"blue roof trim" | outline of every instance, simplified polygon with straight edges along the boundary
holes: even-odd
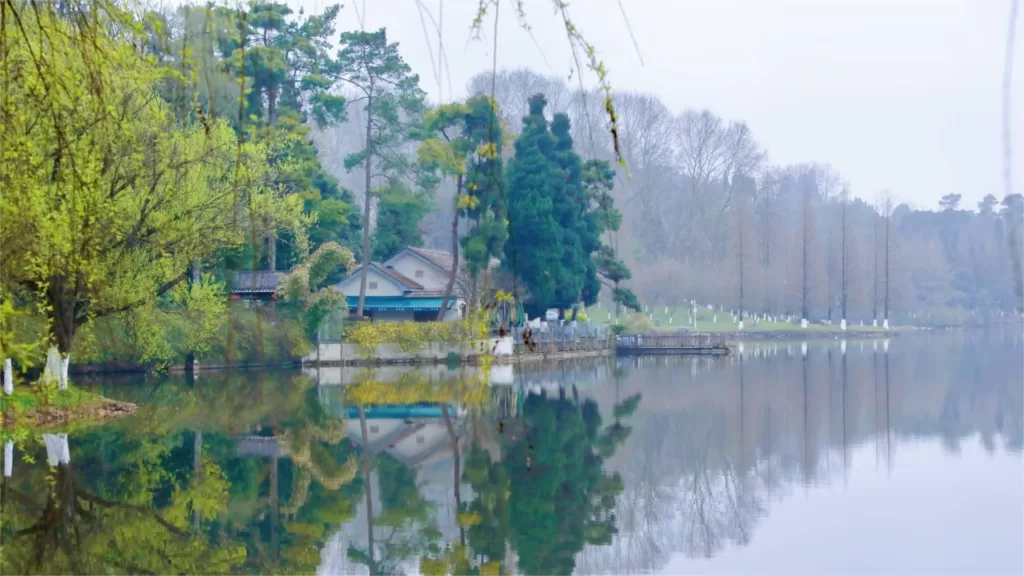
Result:
[[[363,309],[373,311],[440,311],[443,298],[434,297],[426,298],[395,296],[366,296]],[[358,306],[358,296],[347,296],[346,300],[349,308],[355,310]],[[447,308],[451,309],[455,301],[451,299]]]

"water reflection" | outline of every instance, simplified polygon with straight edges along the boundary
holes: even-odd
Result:
[[[946,457],[932,460],[941,475],[955,473],[974,436],[988,454],[1010,454],[1018,473],[1024,435],[1022,349],[1018,334],[900,336],[889,344],[822,342],[750,345],[727,359],[658,357],[576,362],[484,374],[472,367],[308,373],[259,372],[204,375],[194,383],[181,378],[96,383],[105,395],[142,404],[136,415],[103,426],[27,440],[5,457],[0,566],[5,573],[415,573],[614,573],[689,570],[681,559],[703,559],[696,570],[745,571],[725,551],[747,549],[768,558],[756,542],[779,534],[767,520],[822,490],[851,503],[842,486],[866,478],[865,455],[871,453],[882,480],[922,441],[940,439]],[[1020,535],[1022,517],[1010,515],[989,527]],[[999,571],[1020,571],[1018,547],[1016,564],[991,564]],[[906,466],[926,468],[919,458],[910,456]],[[992,496],[1021,501],[1021,492]]]

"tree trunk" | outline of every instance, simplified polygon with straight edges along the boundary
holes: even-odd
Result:
[[[877,311],[878,305],[879,263],[879,235],[878,216],[875,214],[873,232],[873,276],[872,299],[872,314],[873,320],[877,321],[878,316]]]
[[[884,297],[884,309],[883,322],[887,322],[889,314],[890,294],[890,238],[891,214],[886,216],[885,235],[885,274]]]
[[[276,231],[272,231],[268,232],[267,239],[267,244],[268,264],[267,269],[270,271],[276,271],[277,258],[276,241]]]
[[[738,198],[737,209],[738,259],[739,291],[738,298],[738,306],[741,316],[744,308],[744,241],[743,218],[743,207],[741,202]]]
[[[365,181],[362,240],[362,265],[360,273],[360,288],[356,316],[360,318],[363,316],[368,273],[371,256],[370,235],[371,190],[372,148],[372,104],[373,100],[372,96],[367,99],[366,114],[367,112],[364,159]]]
[[[809,280],[808,257],[809,216],[808,211],[811,209],[809,195],[805,190],[803,216],[802,251],[802,281],[801,308],[802,320],[806,320],[809,316],[808,303]]]
[[[271,459],[269,496],[270,502],[270,512],[271,516],[270,521],[271,549],[272,558],[279,559],[280,541],[280,512],[278,476],[279,460],[277,455],[273,455]]]
[[[457,435],[448,412],[448,406],[442,403],[442,412],[446,429],[449,436],[451,448],[453,452],[453,460],[454,478],[453,487],[457,514],[462,512],[461,503],[462,505],[460,484],[461,476],[461,458]],[[461,545],[465,546],[465,534],[464,527],[460,524],[459,529]]]
[[[76,323],[75,304],[62,294],[60,287],[64,281],[58,281],[49,291],[49,300],[50,308],[48,312],[50,323],[50,334],[61,361],[61,365],[54,376],[57,380],[59,390],[64,390],[67,385],[67,374],[74,334],[77,327]]]
[[[192,261],[191,268],[191,285],[194,286],[200,282],[201,264],[201,260],[197,258]],[[187,373],[194,373],[196,366],[196,360],[194,352],[190,351],[186,353],[185,362],[185,368]]]
[[[842,320],[846,320],[848,312],[848,289],[847,266],[848,251],[847,242],[847,201],[845,197],[843,199],[841,225],[841,306]]]
[[[450,299],[454,289],[459,266],[459,247],[458,228],[460,213],[457,203],[462,194],[463,180],[463,175],[459,174],[457,178],[456,200],[452,228],[452,266],[438,315],[436,321],[444,321]]]
[[[369,441],[364,407],[360,404],[359,413],[362,443],[362,471],[364,483],[364,491],[367,514],[368,544],[369,571],[372,576],[377,573],[374,551],[373,516],[371,474],[371,462],[372,456],[369,450]]]
[[[202,432],[198,430],[194,432],[193,461],[193,482],[198,482],[201,475],[201,471],[202,441]],[[198,535],[200,527],[201,518],[201,514],[198,508],[194,508],[193,513],[193,530]]]
[[[268,123],[271,127],[276,123],[277,115],[277,103],[279,91],[279,86],[273,84],[267,87],[268,111]]]

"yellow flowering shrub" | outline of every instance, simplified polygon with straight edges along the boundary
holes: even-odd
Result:
[[[428,344],[462,344],[474,342],[487,337],[487,322],[482,314],[473,314],[466,318],[455,322],[362,322],[346,331],[346,340],[358,346],[362,355],[368,358],[372,357],[380,345],[391,343],[398,344],[402,351],[412,353],[420,351]]]

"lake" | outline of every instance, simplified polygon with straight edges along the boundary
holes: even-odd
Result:
[[[523,367],[460,368],[204,373],[194,380],[182,377],[121,377],[82,383],[110,397],[140,404],[134,415],[96,427],[17,439],[3,465],[0,573],[261,573],[792,574],[1021,574],[1024,570],[1024,345],[1018,331],[926,332],[881,340],[748,343],[726,358],[669,357],[605,358]]]

